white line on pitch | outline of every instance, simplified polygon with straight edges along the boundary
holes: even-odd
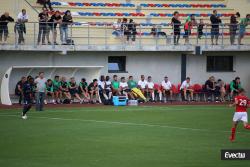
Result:
[[[183,130],[199,131],[208,132],[214,132],[227,133],[231,133],[231,131],[222,131],[216,130],[202,129],[190,128],[180,127],[165,125],[148,124],[142,123],[137,123],[125,122],[109,121],[97,120],[93,120],[75,119],[64,118],[52,117],[33,117],[32,115],[32,118],[48,119],[55,120],[72,121],[92,122],[99,123],[113,124],[122,125],[140,126],[151,127],[167,128]],[[13,115],[7,115],[3,114],[5,115],[0,115],[0,117],[19,117],[21,116]],[[242,132],[237,132],[239,133],[246,134],[250,134],[250,133]]]

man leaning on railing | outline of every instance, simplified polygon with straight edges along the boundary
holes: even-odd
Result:
[[[26,34],[26,30],[25,23],[28,22],[28,15],[26,14],[26,10],[24,9],[21,10],[23,11],[18,14],[18,18],[15,26],[15,32],[17,31],[19,35],[18,38],[18,44],[23,44],[25,43],[24,34],[25,32]]]
[[[5,12],[0,18],[0,43],[4,44],[6,44],[9,31],[8,33],[8,23],[10,22],[14,22],[14,19],[11,17],[10,17],[8,12]],[[3,43],[2,42],[2,37],[4,34],[4,38]]]

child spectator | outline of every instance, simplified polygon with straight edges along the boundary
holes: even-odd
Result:
[[[79,84],[79,89],[78,87],[79,93],[79,94],[83,96],[84,100],[84,102],[88,103],[89,101],[90,103],[90,96],[88,92],[88,85],[85,78],[82,78],[80,83]]]
[[[246,18],[241,19],[239,27],[239,40],[238,41],[239,45],[243,45],[242,42],[243,37],[244,38],[246,30],[246,28],[250,23],[250,14],[248,14],[247,13]]]
[[[98,90],[98,80],[96,79],[94,79],[92,83],[90,83],[88,87],[88,91],[90,95],[90,99],[93,104],[97,102],[98,100],[100,104],[99,98],[100,100]]]
[[[55,76],[53,82],[53,89],[55,97],[56,102],[59,104],[61,103],[62,93],[60,89],[61,83],[59,79],[59,76]]]
[[[74,97],[72,98],[76,97],[80,102],[81,105],[84,101],[79,95],[78,92],[78,86],[77,85],[74,77],[72,77],[71,76],[70,81],[68,84],[69,90],[71,97]]]
[[[178,45],[179,43],[180,35],[181,29],[180,31],[181,21],[179,19],[179,12],[175,11],[173,15],[173,17],[171,21],[172,27],[173,25],[173,29],[174,33],[173,31],[174,39],[174,45]]]
[[[115,30],[111,33],[117,37],[120,37],[122,35],[121,30],[121,18],[120,18],[117,20],[118,21],[113,24],[113,30]]]
[[[238,29],[238,22],[237,18],[240,18],[240,14],[238,11],[236,14],[231,16],[230,19],[229,31],[230,33],[230,41],[231,45],[234,45],[235,43],[235,39],[236,33]]]
[[[200,19],[200,21],[198,25],[198,37],[200,40],[203,35],[203,30],[205,25],[203,19]]]
[[[72,18],[70,10],[67,10],[64,15],[62,21],[61,25],[60,26],[60,36],[62,44],[68,44],[70,43],[66,41],[68,41],[68,24],[69,26],[72,22],[73,24],[73,18]]]
[[[117,75],[115,75],[113,76],[112,87],[111,85],[112,89],[113,95],[118,96],[120,93],[119,89],[120,85],[119,84]]]
[[[10,17],[8,12],[5,12],[0,18],[0,43],[2,43],[2,37],[4,37],[3,39],[3,43],[4,45],[7,41],[7,38],[9,33],[8,28],[8,23],[10,22],[14,22],[14,19],[11,17]]]
[[[15,26],[15,30],[17,31],[19,36],[18,37],[18,44],[23,44],[25,43],[24,34],[25,32],[26,34],[26,28],[25,23],[28,22],[28,16],[25,9],[22,9],[22,12],[19,13],[17,18],[17,22]]]
[[[62,18],[59,11],[56,11],[55,14],[52,15],[48,22],[49,22],[49,27],[52,32],[53,39],[53,43],[56,45],[58,45],[57,41],[56,43],[57,37],[57,24],[61,24],[62,20]]]
[[[46,8],[43,8],[43,11],[41,13],[40,12],[38,16],[39,20],[39,28],[38,39],[37,44],[40,45],[41,37],[42,35],[42,45],[45,45],[45,36],[47,39],[48,44],[52,44],[51,43],[49,39],[49,30],[47,22],[48,22],[49,18],[48,12],[47,12]]]
[[[48,79],[47,82],[46,86],[47,96],[50,96],[52,99],[52,103],[55,104],[56,104],[54,93],[53,83],[51,79]],[[46,100],[45,99],[45,104],[47,104]]]

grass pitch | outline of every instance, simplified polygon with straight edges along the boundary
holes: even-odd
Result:
[[[231,122],[234,109],[223,106],[159,106],[150,107],[146,106],[134,107],[107,107],[101,106],[96,108],[91,107],[55,109],[47,109],[43,112],[29,111],[27,120],[22,120],[20,116],[20,109],[1,109],[0,114],[0,166],[3,167],[169,167],[216,167],[249,166],[250,161],[220,161],[220,149],[250,149],[250,131],[245,130],[240,126],[234,143],[229,142]]]

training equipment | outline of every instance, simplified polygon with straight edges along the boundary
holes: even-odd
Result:
[[[114,106],[126,106],[127,104],[127,97],[125,96],[113,96],[113,102]]]

